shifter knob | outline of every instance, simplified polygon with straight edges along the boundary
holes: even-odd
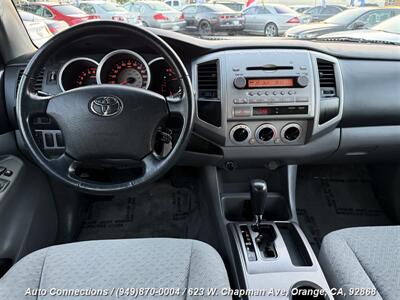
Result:
[[[267,201],[267,184],[264,180],[258,179],[254,179],[256,180],[251,180],[250,185],[251,200],[251,204],[252,212],[256,217],[257,222],[261,221],[265,208]]]

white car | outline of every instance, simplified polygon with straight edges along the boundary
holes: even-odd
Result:
[[[244,31],[253,34],[261,34],[269,37],[273,37],[284,34],[289,29],[302,23],[301,15],[287,6],[278,4],[254,4],[242,11],[245,18],[245,24]]]
[[[115,21],[126,22],[135,25],[142,25],[140,18],[138,13],[130,12],[121,6],[116,4],[105,1],[80,1],[78,7],[85,12],[90,15],[94,15],[98,16],[102,20],[111,20]]]
[[[53,36],[45,22],[37,21],[23,21],[24,24],[27,30],[30,37],[36,46],[39,47],[43,45],[46,42]]]

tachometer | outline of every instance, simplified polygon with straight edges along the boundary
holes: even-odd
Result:
[[[97,81],[100,85],[101,83],[114,84],[118,84],[140,88],[148,89],[150,82],[150,70],[145,60],[138,54],[129,50],[117,50],[108,54],[101,60],[97,74]]]
[[[166,97],[175,97],[180,96],[182,91],[179,78],[177,76],[174,70],[167,62],[164,58],[160,57],[153,60],[149,63],[150,68],[153,75],[151,85],[149,89],[158,93]]]
[[[98,63],[96,61],[89,58],[79,57],[81,58],[75,58],[65,63],[60,70],[59,77],[59,85],[62,91],[66,91],[83,86],[91,85],[96,84],[96,75]]]

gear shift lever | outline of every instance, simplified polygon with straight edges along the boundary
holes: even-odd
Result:
[[[258,179],[254,179],[256,180],[251,180],[250,184],[251,202],[251,206],[253,215],[255,216],[257,229],[258,228],[263,216],[267,200],[267,184],[264,180]]]

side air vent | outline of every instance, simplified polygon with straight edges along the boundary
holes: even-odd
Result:
[[[198,91],[199,99],[209,99],[218,100],[218,66],[217,61],[213,61],[209,62],[203,63],[197,66],[198,72]]]
[[[339,114],[340,99],[338,97],[337,91],[335,71],[335,67],[334,63],[321,59],[317,59],[318,72],[319,76],[320,88],[320,109],[319,124],[321,125],[331,120]]]
[[[22,75],[24,71],[24,69],[20,69],[18,72],[17,82],[15,91],[15,95],[17,94],[19,85],[21,81]]]
[[[43,89],[44,75],[45,71],[43,67],[38,74],[36,76],[34,84],[34,89],[35,91],[39,91]],[[17,94],[20,82],[21,82],[22,75],[25,69],[20,69],[18,72],[17,82],[16,87],[15,94]]]
[[[198,103],[198,117],[202,120],[212,125],[219,127],[221,126],[221,106],[219,88],[219,67],[218,60],[214,60],[197,65],[197,81]]]
[[[35,91],[41,91],[43,89],[44,73],[44,68],[41,68],[40,72],[36,75],[34,86]]]

